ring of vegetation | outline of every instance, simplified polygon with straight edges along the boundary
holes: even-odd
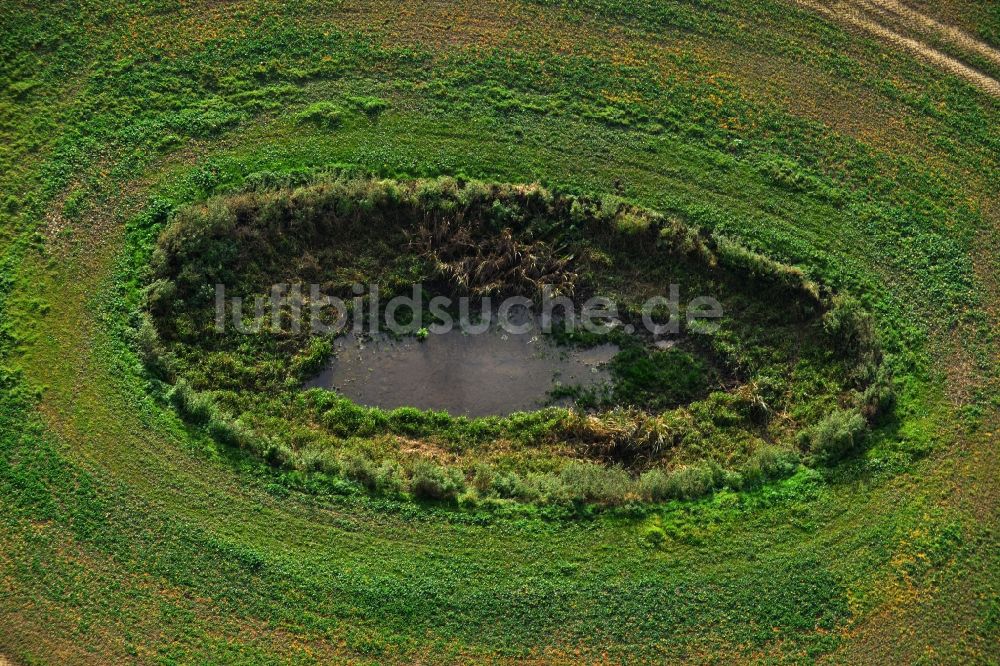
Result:
[[[292,188],[260,179],[242,191],[181,210],[162,233],[154,256],[138,347],[160,393],[191,424],[223,443],[251,451],[264,460],[338,492],[367,492],[484,505],[520,502],[605,505],[695,497],[722,487],[742,490],[791,473],[798,465],[824,465],[853,452],[893,398],[868,316],[850,298],[835,294],[797,269],[752,252],[726,238],[611,197],[598,198],[554,192],[535,185],[510,185],[449,179],[402,181],[330,178]],[[639,323],[641,303],[679,282],[689,294],[712,294],[726,312],[714,335],[682,335],[662,350],[641,334],[610,333],[623,350],[613,360],[614,385],[603,395],[576,396],[577,405],[475,419],[407,407],[391,410],[361,406],[334,391],[303,388],[303,382],[324,366],[333,352],[332,338],[265,324],[256,336],[216,330],[215,284],[248,298],[266,295],[270,284],[313,283],[350,304],[355,283],[378,283],[386,300],[420,282],[439,295],[476,297],[539,293],[544,283],[578,303],[595,294],[616,300],[622,320]],[[555,330],[559,344],[584,346],[596,343],[588,333]]]

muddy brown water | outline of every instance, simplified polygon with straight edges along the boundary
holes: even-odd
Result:
[[[335,355],[328,367],[306,384],[306,388],[318,387],[336,390],[359,404],[387,409],[409,406],[421,409],[445,411],[456,416],[478,417],[534,410],[550,404],[567,404],[565,400],[555,403],[549,399],[549,392],[560,385],[593,388],[611,382],[607,363],[618,351],[618,346],[609,343],[587,348],[559,346],[540,333],[513,334],[494,328],[477,335],[456,329],[444,334],[432,334],[422,341],[410,337],[395,339],[382,335],[360,337],[350,334],[335,340]]]

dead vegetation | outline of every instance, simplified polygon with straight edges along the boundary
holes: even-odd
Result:
[[[414,252],[428,260],[439,274],[460,291],[476,296],[498,296],[514,294],[540,293],[544,285],[550,286],[555,294],[570,296],[574,294],[579,275],[574,268],[574,256],[543,241],[527,241],[516,238],[508,227],[493,235],[481,235],[473,225],[438,216],[431,222],[423,224],[410,235],[410,247]]]

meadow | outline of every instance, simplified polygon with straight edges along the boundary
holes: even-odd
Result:
[[[0,654],[15,663],[997,663],[1000,630],[998,310],[1000,299],[1000,107],[988,91],[907,51],[795,3],[768,0],[395,2],[380,0],[57,2],[37,6],[14,0],[0,7]],[[155,280],[173,278],[162,252],[190,241],[183,224],[236,200],[302,195],[318,184],[371,181],[493,183],[642,212],[714,243],[734,272],[723,281],[691,258],[697,280],[721,280],[750,315],[764,294],[783,303],[794,298],[747,287],[776,273],[832,298],[813,312],[803,359],[747,323],[730,339],[732,356],[783,379],[779,413],[762,427],[737,389],[690,412],[718,430],[636,467],[609,448],[616,427],[635,434],[635,416],[606,426],[593,449],[566,447],[583,427],[560,410],[486,422],[363,409],[328,392],[303,392],[286,381],[327,353],[303,346],[208,349],[201,339],[163,336],[173,310],[156,320]],[[997,50],[1000,15],[978,3],[912,3]],[[441,467],[397,457],[398,437],[429,438],[453,456]],[[987,50],[970,55],[947,41],[937,46],[991,78],[999,73]],[[543,453],[505,457],[489,444],[516,431]],[[338,447],[351,444],[326,467],[301,457],[312,446]],[[625,292],[630,281],[593,264],[588,274]],[[255,446],[248,432],[291,433],[279,446]],[[200,271],[229,265],[199,248]],[[851,376],[854,360],[870,352],[862,382]],[[865,354],[835,344],[856,339],[860,320]],[[551,238],[567,239],[569,224],[556,216]],[[658,464],[660,491],[641,481]],[[165,365],[161,336],[177,344]],[[818,441],[830,444],[835,455],[815,457]],[[724,350],[690,350],[714,362]],[[387,267],[408,278],[412,264]]]

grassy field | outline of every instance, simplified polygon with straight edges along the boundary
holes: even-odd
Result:
[[[186,1],[30,3],[11,0],[0,8],[0,653],[15,663],[863,663],[997,663],[1000,659],[1000,454],[1000,311],[999,101],[980,86],[873,34],[797,4],[766,0],[624,0],[440,2]],[[332,172],[403,179],[442,176],[542,185],[569,193],[618,197],[734,239],[858,300],[871,312],[897,397],[891,418],[871,432],[862,451],[835,466],[803,467],[762,487],[607,512],[489,511],[357,493],[341,493],[219,442],[182,419],[158,391],[137,353],[141,296],[156,239],[177,210],[267,178],[304,178]],[[987,3],[912,3],[996,48],[998,17]],[[913,30],[988,78],[998,75],[990,59]]]

